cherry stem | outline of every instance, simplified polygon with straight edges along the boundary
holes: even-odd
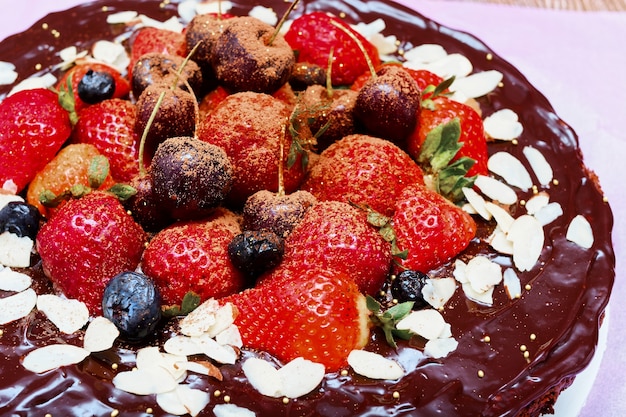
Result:
[[[290,5],[286,12],[283,15],[277,25],[274,32],[269,40],[268,44],[266,45],[271,46],[278,35],[281,29],[289,16],[295,8],[299,2],[299,0],[294,0]]]
[[[350,30],[340,23],[331,19],[330,23],[348,35],[357,45],[363,54],[371,74],[372,79],[376,79],[377,75],[375,69],[371,60],[363,44],[359,38]]]
[[[333,94],[332,81],[332,66],[334,51],[334,47],[330,49],[327,67],[326,85],[327,93],[327,94],[329,98],[332,98]]]
[[[150,129],[153,123],[157,113],[165,97],[166,91],[162,91],[159,96],[152,111],[142,135],[139,146],[139,170],[141,175],[145,175],[147,171],[146,170],[144,164],[145,143]]]
[[[287,130],[286,125],[283,128],[279,143],[279,150],[278,173],[278,183],[277,196],[281,196],[285,195],[284,180],[284,161],[283,163],[284,155],[284,142]]]

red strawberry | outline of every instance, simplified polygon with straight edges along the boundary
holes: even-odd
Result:
[[[223,148],[229,157],[234,168],[234,182],[229,198],[233,203],[242,204],[247,197],[260,190],[278,191],[279,163],[282,148],[282,162],[284,170],[284,182],[285,192],[290,193],[299,187],[304,175],[302,164],[298,159],[290,168],[288,164],[288,157],[292,142],[292,138],[286,128],[290,112],[286,105],[278,99],[269,95],[251,92],[243,92],[227,96],[213,112],[203,121],[198,130],[198,139]]]
[[[91,186],[93,180],[90,176],[90,168],[95,158],[103,155],[91,144],[70,144],[62,149],[42,170],[37,173],[29,185],[26,198],[29,203],[38,208],[43,217],[50,217],[59,209],[60,205],[54,208],[44,206],[41,201],[43,191],[52,192],[56,197],[76,186]],[[106,172],[103,177],[96,180],[100,183],[99,189],[106,190],[115,184],[113,178]]]
[[[351,276],[361,290],[364,294],[377,294],[389,271],[391,258],[389,245],[372,225],[367,222],[367,216],[365,212],[346,203],[334,201],[318,202],[309,208],[303,218],[295,227],[285,241],[285,251],[280,268],[292,268],[307,269],[320,267]],[[269,278],[264,276],[263,281]]]
[[[135,32],[131,39],[131,47],[130,60],[128,72],[129,74],[128,78],[132,80],[132,69],[139,58],[145,54],[153,52],[171,55],[186,56],[186,42],[185,37],[182,33],[174,32],[169,30],[150,27],[144,27]]]
[[[71,127],[68,112],[61,107],[56,93],[45,89],[32,89],[18,92],[4,99],[0,104],[0,188],[13,193],[19,193],[46,164],[53,158],[70,135]]]
[[[300,357],[325,365],[327,371],[335,371],[347,365],[347,356],[354,349],[358,349],[364,346],[368,340],[367,313],[364,297],[347,274],[314,266],[294,271],[283,269],[283,273],[257,287],[220,300],[224,303],[231,302],[236,306],[239,313],[235,322],[241,334],[244,345],[249,348],[267,351],[285,362]]]
[[[403,68],[416,82],[421,92],[430,85],[437,86],[444,80],[437,75],[427,70],[417,70],[404,67]],[[351,86],[351,89],[357,91],[368,81],[372,74],[368,71],[359,76]],[[400,63],[392,62],[384,63],[380,66],[376,68],[377,72],[379,71],[382,66],[389,65],[401,65]]]
[[[397,246],[399,250],[408,252],[406,259],[397,259],[401,267],[422,272],[427,272],[432,269],[451,259],[465,249],[476,234],[476,224],[469,214],[437,193],[421,185],[411,185],[404,189],[396,206],[396,210],[392,220],[393,228],[395,232]]]
[[[94,145],[101,153],[107,157],[110,163],[112,176],[119,181],[128,182],[139,173],[138,151],[139,145],[139,136],[135,131],[136,107],[129,101],[118,99],[110,99],[90,106],[81,111],[72,136],[72,141],[78,143],[85,143]]]
[[[479,174],[488,175],[487,162],[488,158],[486,138],[481,117],[473,108],[465,104],[447,98],[443,96],[438,96],[430,100],[429,107],[422,107],[420,112],[417,126],[407,140],[407,150],[410,155],[417,159],[423,144],[429,132],[437,126],[458,118],[461,126],[461,134],[459,141],[463,145],[452,161],[454,161],[464,156],[476,161],[467,173],[469,177]]]
[[[222,209],[209,218],[201,221],[180,222],[166,228],[159,232],[151,241],[145,251],[142,266],[144,273],[152,278],[160,289],[164,304],[170,305],[181,304],[184,296],[191,291],[197,294],[203,300],[213,297],[223,297],[243,289],[244,279],[240,271],[233,266],[228,255],[228,245],[232,238],[241,231],[237,218],[232,212]]]
[[[293,49],[297,51],[298,62],[315,64],[327,69],[331,49],[333,54],[333,60],[331,74],[332,84],[337,85],[351,85],[358,76],[369,70],[364,53],[352,37],[333,24],[337,24],[353,34],[362,44],[374,67],[380,65],[380,59],[376,47],[355,31],[343,20],[323,12],[312,12],[295,19],[285,35],[285,39]]]
[[[60,91],[67,90],[68,77],[71,81],[71,85],[74,101],[74,110],[77,114],[82,109],[89,105],[82,101],[78,95],[78,85],[88,71],[101,72],[105,72],[111,75],[115,82],[115,89],[112,98],[123,98],[127,97],[130,91],[130,84],[128,80],[124,78],[118,70],[106,64],[94,62],[87,62],[78,64],[63,75],[57,84],[56,89]]]
[[[41,257],[43,270],[57,288],[69,298],[77,299],[85,303],[93,315],[100,314],[104,288],[109,280],[118,273],[135,269],[139,263],[147,236],[113,195],[102,192],[93,192],[80,199],[70,201],[58,210],[56,215],[43,225],[37,237],[36,246]]]
[[[312,167],[301,188],[310,192],[321,201],[336,200],[370,206],[374,210],[387,216],[393,215],[395,202],[400,193],[407,185],[416,183],[423,184],[423,175],[421,170],[408,154],[389,141],[365,135],[350,135],[331,145],[323,151],[318,160]]]

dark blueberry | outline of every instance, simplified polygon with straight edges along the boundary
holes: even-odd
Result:
[[[405,270],[396,276],[391,285],[391,293],[394,299],[397,299],[399,303],[413,301],[414,303],[413,310],[419,310],[429,305],[423,298],[422,290],[429,276],[419,271]]]
[[[86,103],[90,104],[94,104],[113,97],[116,85],[114,77],[110,74],[104,71],[98,72],[89,69],[87,72],[79,82],[77,90],[79,98]]]
[[[263,272],[272,268],[280,263],[284,250],[284,240],[272,231],[263,230],[261,231],[246,231],[234,237],[230,243],[228,249],[229,255],[233,265],[252,278],[256,277]]]
[[[103,315],[115,324],[123,338],[132,342],[141,340],[153,332],[161,318],[161,297],[158,289],[150,278],[140,273],[126,271],[117,275],[110,280],[105,289],[102,303]]]
[[[40,216],[38,209],[37,208],[27,203],[14,201],[7,204],[0,211],[0,233],[8,231],[22,237],[29,237],[34,241],[39,230]]]

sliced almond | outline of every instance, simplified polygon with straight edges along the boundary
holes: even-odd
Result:
[[[115,340],[119,335],[119,331],[115,325],[111,321],[104,317],[99,316],[99,317],[94,318],[88,326],[85,332],[84,339],[84,348],[90,352],[100,352],[109,349],[113,346]]]
[[[499,180],[488,176],[478,175],[475,181],[475,186],[480,189],[481,192],[491,199],[500,202],[501,204],[508,205],[514,204],[517,200],[517,195],[513,189]]]
[[[98,61],[100,61],[112,66],[122,73],[124,72],[130,62],[130,59],[124,47],[120,43],[103,40],[99,40],[92,46],[92,56]]]
[[[494,287],[492,287],[488,290],[484,292],[479,292],[475,291],[471,284],[469,282],[462,284],[462,288],[465,294],[468,299],[477,303],[482,304],[488,306],[493,306],[493,295]]]
[[[158,405],[167,413],[175,415],[184,415],[188,414],[192,416],[197,416],[208,404],[210,400],[210,396],[207,392],[197,389],[192,388],[187,385],[178,385],[174,390],[157,394],[156,400]]]
[[[546,192],[542,192],[535,195],[528,200],[525,205],[525,208],[528,214],[533,215],[549,204],[550,200],[549,196]]]
[[[223,381],[223,376],[219,368],[209,361],[188,361],[181,364],[187,371],[193,372],[201,375],[210,376],[220,381]]]
[[[508,238],[505,232],[499,227],[497,227],[490,236],[487,240],[493,249],[502,254],[513,255],[514,251],[513,244]]]
[[[228,303],[219,308],[215,313],[215,322],[206,330],[207,336],[213,337],[225,330],[233,324],[236,316],[236,312],[234,307],[232,303]]]
[[[523,153],[528,161],[540,184],[545,186],[552,182],[553,178],[553,171],[551,165],[547,161],[543,154],[538,150],[531,146],[525,146],[523,149]]]
[[[52,87],[57,83],[57,79],[52,73],[47,73],[43,75],[36,77],[31,77],[23,80],[13,87],[7,95],[8,96],[12,95],[19,91],[30,89],[43,88],[48,88]]]
[[[423,352],[425,356],[437,359],[445,357],[450,353],[454,351],[458,346],[458,342],[452,337],[447,337],[445,338],[439,338],[428,341],[425,345]]]
[[[64,366],[72,365],[80,363],[89,355],[89,351],[73,345],[65,344],[53,344],[33,350],[24,357],[22,364],[27,370],[37,373],[41,373]]]
[[[186,376],[186,370],[184,365],[181,365],[187,361],[187,357],[159,351],[158,347],[151,347],[140,348],[137,352],[136,359],[136,367],[140,370],[157,368],[157,367],[162,369],[169,373],[176,381],[182,381]]]
[[[182,319],[180,323],[180,330],[183,335],[190,336],[199,336],[206,332],[216,321],[215,314],[220,307],[218,301],[212,298],[205,301],[194,310]]]
[[[486,220],[491,220],[491,215],[485,207],[485,201],[482,196],[481,196],[475,191],[471,188],[463,187],[462,190],[463,193],[468,202],[477,213]]]
[[[34,244],[33,240],[26,236],[21,237],[13,233],[7,231],[0,234],[0,264],[8,267],[25,268],[30,266],[30,259]]]
[[[199,1],[196,6],[196,10],[198,14],[214,13],[215,14],[219,13],[223,13],[229,10],[233,7],[233,3],[230,1],[223,1],[219,2],[215,1]]]
[[[50,321],[62,332],[67,334],[71,334],[79,330],[85,326],[89,319],[89,311],[85,303],[77,300],[63,298],[53,294],[43,294],[38,297],[37,302],[37,307],[39,311],[43,312]]]
[[[514,221],[514,218],[510,215],[508,211],[503,208],[502,207],[490,202],[485,203],[485,207],[493,217],[501,230],[506,233],[507,233]]]
[[[435,278],[433,279],[427,279],[422,291],[424,299],[435,309],[442,309],[445,305],[455,293],[457,284],[454,278]]]
[[[4,268],[0,269],[0,290],[5,291],[16,292],[20,292],[25,290],[31,286],[32,280],[30,276],[26,274],[12,270],[9,266]]]
[[[408,330],[412,333],[428,339],[428,340],[437,338],[441,335],[445,328],[446,323],[440,312],[434,309],[426,309],[422,310],[413,311],[406,317],[396,324],[398,330]]]
[[[401,378],[405,373],[403,369],[396,361],[386,358],[378,353],[362,350],[352,350],[348,357],[348,363],[357,374],[368,377],[368,378],[386,380],[395,380]]]
[[[477,72],[465,77],[457,78],[450,87],[451,90],[457,92],[461,92],[468,98],[476,98],[484,96],[494,90],[502,80],[503,76],[501,72],[494,70],[489,70],[487,71]]]
[[[515,220],[510,229],[507,235],[508,239],[512,241],[514,250],[513,257],[514,264],[519,271],[527,271],[532,269],[537,263],[544,245],[545,238],[543,228],[541,224],[535,217],[528,215],[522,215]]]
[[[532,186],[532,180],[527,170],[519,160],[511,154],[503,150],[492,155],[488,160],[488,169],[492,172],[500,176],[510,185],[519,188],[524,191],[529,190]]]
[[[107,23],[112,24],[126,24],[131,22],[137,19],[138,15],[137,11],[123,11],[121,12],[113,13],[108,15],[106,19]]]
[[[249,11],[248,15],[264,22],[272,26],[276,25],[278,21],[277,15],[272,8],[267,7],[259,5],[256,5]]]
[[[233,404],[218,404],[213,408],[213,412],[215,415],[215,417],[255,417],[256,415],[253,411]]]
[[[13,84],[16,80],[19,74],[15,70],[15,66],[11,63],[0,61],[0,85],[8,85]]]
[[[500,109],[484,119],[484,129],[488,136],[494,139],[510,141],[519,137],[523,131],[523,127],[519,120],[518,115],[513,111],[509,109]]]
[[[441,45],[435,44],[422,44],[411,49],[405,52],[404,57],[408,62],[419,63],[421,64],[434,62],[442,59],[447,56],[447,52],[445,50]]]
[[[124,391],[138,395],[147,395],[163,393],[175,390],[178,384],[172,375],[166,369],[157,366],[129,371],[120,372],[113,378],[112,382],[116,388]]]
[[[281,395],[290,398],[297,398],[312,392],[315,388],[319,386],[323,379],[325,374],[325,366],[300,357],[291,361],[277,371],[282,381],[282,386]]]
[[[4,298],[0,298],[0,324],[5,324],[22,318],[26,316],[35,308],[37,301],[37,296],[35,292],[31,287],[23,291]]]
[[[573,218],[568,227],[566,235],[566,239],[586,249],[590,249],[594,242],[593,230],[589,222],[583,215],[578,215]]]
[[[461,259],[456,259],[454,263],[455,267],[454,272],[453,270],[453,275],[456,281],[463,284],[463,283],[467,283],[469,282],[465,274],[466,265],[467,264],[460,260]]]
[[[503,274],[503,280],[505,289],[510,300],[511,299],[521,298],[521,283],[519,278],[515,272],[512,268],[507,268]]]
[[[246,377],[253,388],[263,395],[275,398],[281,397],[283,388],[282,385],[282,379],[278,373],[278,370],[271,364],[267,361],[257,358],[249,358],[242,364],[242,369]]]
[[[455,76],[457,79],[456,83],[459,79],[467,76],[473,72],[473,66],[470,60],[463,55],[456,53],[452,53],[442,58],[427,65],[426,69],[427,69],[445,79]],[[462,91],[464,90],[456,89]]]
[[[475,291],[479,293],[486,292],[502,281],[502,273],[501,266],[492,261],[487,257],[479,255],[472,258],[467,264],[465,273],[470,284]]]
[[[237,326],[233,324],[222,331],[216,335],[215,339],[218,344],[223,345],[227,345],[234,346],[240,348],[243,346],[241,335]]]
[[[539,210],[535,214],[534,212],[534,217],[544,226],[551,223],[563,214],[563,210],[559,202],[552,202],[547,205]]]

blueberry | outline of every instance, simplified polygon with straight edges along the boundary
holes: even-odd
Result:
[[[79,83],[77,90],[79,98],[86,103],[90,104],[94,104],[113,97],[116,85],[114,77],[109,73],[102,71],[98,71],[88,70]]]
[[[150,278],[140,273],[126,271],[117,275],[110,280],[105,289],[102,303],[103,315],[115,324],[123,338],[131,342],[141,340],[153,332],[161,318],[161,297],[158,289]]]
[[[284,248],[284,240],[273,232],[265,230],[259,231],[246,231],[235,236],[229,245],[228,252],[233,265],[250,277],[254,278],[263,272],[279,264],[282,259]]]
[[[28,237],[35,240],[39,228],[40,218],[40,214],[36,207],[24,202],[18,202],[14,201],[9,203],[0,210],[0,233],[8,231],[22,237]]]
[[[429,276],[419,271],[405,270],[396,276],[391,285],[391,295],[400,302],[414,301],[413,309],[417,310],[425,307],[429,304],[423,298],[422,290]]]

